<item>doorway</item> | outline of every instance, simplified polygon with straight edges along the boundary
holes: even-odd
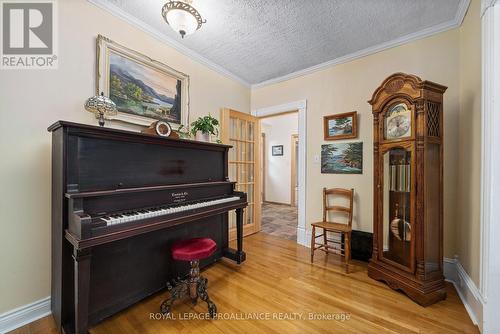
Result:
[[[298,223],[296,228],[297,232],[297,243],[307,247],[310,247],[310,235],[306,230],[306,198],[305,193],[307,184],[306,179],[306,158],[307,154],[306,149],[306,144],[305,140],[307,136],[307,120],[306,116],[307,110],[307,100],[299,100],[283,104],[259,108],[252,111],[252,114],[257,117],[275,116],[292,111],[298,111],[298,144],[297,165],[298,184],[297,201],[298,205],[297,209],[298,219]]]
[[[289,112],[264,117],[260,117],[262,145],[262,182],[263,192],[261,232],[284,239],[297,240],[298,210],[296,203],[297,193],[297,169],[296,160],[298,145],[298,112],[294,110]]]

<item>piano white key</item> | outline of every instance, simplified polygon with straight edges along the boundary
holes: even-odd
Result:
[[[206,207],[229,202],[240,200],[239,197],[234,196],[231,197],[208,201],[167,208],[162,209],[160,208],[149,209],[142,212],[137,211],[132,214],[121,215],[116,217],[112,217],[102,218],[106,223],[108,225],[112,225],[154,217],[160,216],[192,210]]]

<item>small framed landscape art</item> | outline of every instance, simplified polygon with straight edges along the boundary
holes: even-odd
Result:
[[[322,145],[321,152],[321,173],[344,174],[362,174],[363,164],[363,142],[355,142],[353,143],[343,143]]]
[[[272,156],[283,156],[283,145],[278,145],[276,146],[272,146]]]
[[[173,69],[166,65],[116,43],[99,34],[97,38],[97,94],[102,92],[116,104],[118,115],[108,117],[135,124],[148,126],[155,121],[167,121],[175,130],[181,125],[187,125],[189,121],[189,76]]]
[[[333,115],[327,116],[324,117],[324,140],[337,140],[342,139],[357,138],[357,112],[353,111],[355,112],[351,112]]]

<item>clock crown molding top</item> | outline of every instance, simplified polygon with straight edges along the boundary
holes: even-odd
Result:
[[[380,86],[376,89],[368,103],[372,105],[373,113],[380,113],[388,100],[393,98],[395,94],[405,95],[413,99],[423,98],[425,89],[426,90],[442,94],[447,90],[447,87],[430,81],[424,80],[417,76],[399,72],[391,75],[384,80]]]

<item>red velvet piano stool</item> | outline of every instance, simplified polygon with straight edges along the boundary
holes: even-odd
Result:
[[[174,286],[167,282],[167,287],[170,293],[170,298],[164,301],[160,307],[161,312],[165,314],[170,313],[172,304],[176,300],[182,298],[186,295],[189,294],[193,304],[197,303],[198,297],[207,303],[210,316],[214,318],[217,311],[216,305],[210,300],[207,291],[208,280],[200,275],[199,270],[199,261],[209,257],[216,251],[217,247],[216,242],[209,238],[194,238],[175,242],[171,249],[173,259],[180,261],[189,261],[191,266],[189,277],[186,279],[176,281]]]

